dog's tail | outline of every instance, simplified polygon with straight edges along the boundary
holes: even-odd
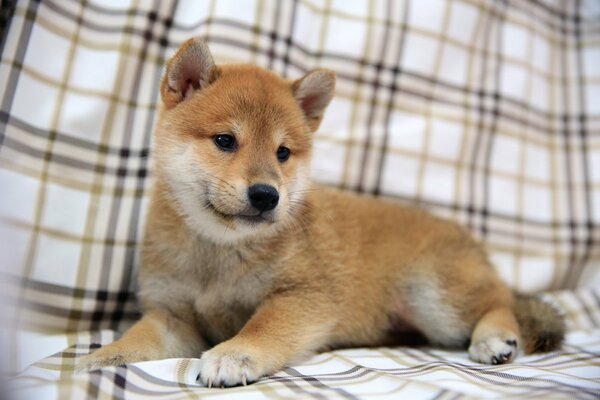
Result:
[[[565,336],[566,327],[564,317],[556,307],[535,297],[517,294],[514,309],[515,314],[520,327],[523,343],[524,352],[528,354],[540,352],[548,352],[560,348]]]

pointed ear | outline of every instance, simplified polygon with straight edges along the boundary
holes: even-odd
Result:
[[[320,124],[327,106],[333,97],[335,85],[335,72],[325,69],[315,69],[300,79],[293,82],[292,87],[293,93],[305,115],[312,132],[316,131]]]
[[[192,95],[196,91],[201,90],[216,80],[218,76],[218,68],[215,66],[213,58],[208,47],[205,42],[198,38],[191,38],[184,43],[167,63],[166,71],[161,84],[161,95],[164,103],[167,108],[171,108]]]

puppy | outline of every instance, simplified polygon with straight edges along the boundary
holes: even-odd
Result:
[[[407,344],[415,333],[434,346],[468,348],[471,359],[488,365],[511,362],[520,348],[528,352],[549,351],[559,347],[564,335],[564,320],[554,308],[536,299],[516,297],[500,280],[480,246],[461,227],[419,211],[382,200],[311,186],[309,180],[312,138],[334,93],[335,74],[320,68],[295,81],[287,81],[266,70],[246,65],[216,66],[207,45],[197,39],[189,39],[168,62],[161,86],[163,105],[155,135],[155,182],[148,216],[139,277],[139,296],[144,316],[121,339],[83,358],[76,368],[82,371],[152,359],[201,356],[200,382],[205,385],[233,386],[254,381],[319,351],[341,347]]]

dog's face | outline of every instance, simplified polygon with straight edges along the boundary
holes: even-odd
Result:
[[[177,209],[194,231],[216,242],[229,243],[251,236],[268,234],[291,222],[301,206],[303,195],[308,187],[312,135],[322,119],[323,112],[332,97],[335,77],[330,71],[317,70],[294,82],[288,82],[268,71],[252,66],[215,66],[209,51],[204,43],[196,39],[191,39],[183,45],[169,62],[161,88],[164,107],[158,124],[156,140],[156,163],[157,171]]]

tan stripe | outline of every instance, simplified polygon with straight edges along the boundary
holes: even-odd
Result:
[[[350,113],[349,126],[347,140],[345,144],[345,150],[342,176],[340,180],[342,187],[347,188],[353,187],[351,174],[351,170],[358,162],[359,153],[354,154],[354,151],[359,149],[356,138],[358,131],[364,129],[359,123],[360,107],[361,104],[365,104],[369,101],[364,98],[362,93],[365,85],[358,83],[364,78],[365,72],[365,68],[364,64],[359,64],[356,68],[356,73],[357,79],[352,94],[348,97],[352,102],[352,107]],[[363,59],[367,58],[369,46],[373,37],[373,25],[368,22],[365,41],[362,51]],[[368,11],[367,20],[370,21],[375,13],[375,2],[368,2]],[[375,100],[378,105],[382,105],[376,96]]]
[[[443,120],[462,123],[470,118],[468,107],[473,107],[468,97],[476,95],[472,92],[457,93],[454,96],[463,98],[464,104],[459,103],[452,106],[453,111],[450,112],[444,111],[445,105],[438,110],[434,107],[431,111],[431,116]],[[399,112],[419,114],[423,114],[426,110],[427,99],[413,99],[409,97],[402,99],[403,98],[396,99],[390,107],[394,112]],[[518,122],[507,121],[507,117],[501,115],[499,119],[500,123],[496,130],[507,136],[513,137],[519,139],[522,135],[520,131]],[[545,123],[538,125],[537,133],[543,131],[544,135],[536,135],[531,138],[531,143],[537,144],[541,146],[547,146],[547,141],[544,137],[552,135],[546,131],[550,120],[558,119],[560,115],[551,115],[546,117],[534,117]],[[354,92],[350,93],[341,86],[336,92],[335,97],[348,99],[356,103],[360,103],[365,105],[369,104],[369,100],[355,93],[361,89],[359,86]],[[377,98],[373,101],[377,107],[386,107],[388,102]],[[411,89],[411,82],[405,79],[402,86],[406,89]],[[352,129],[357,122],[354,117],[348,124],[348,129]],[[591,148],[600,148],[600,143],[590,144]],[[360,71],[357,74],[357,80],[363,79]],[[484,127],[489,126],[490,122],[484,120]],[[461,117],[456,115],[464,112],[467,116]],[[365,70],[361,67],[356,67],[358,71]],[[471,86],[467,86],[467,90],[473,90]],[[326,131],[320,130],[319,135]],[[423,93],[423,88],[417,91]],[[471,69],[472,62],[468,64]]]
[[[134,247],[139,243],[120,240],[111,240],[104,238],[97,238],[86,236],[81,236],[72,234],[59,230],[40,226],[38,230],[41,233],[47,236],[69,242],[75,242],[87,245],[95,245],[93,244],[129,247]],[[33,226],[20,220],[10,218],[0,217],[0,221],[9,226],[25,230],[28,230]]]
[[[569,221],[570,217],[568,195],[562,196],[561,191],[566,191],[569,178],[566,174],[565,166],[561,162],[564,158],[565,147],[561,146],[562,136],[557,134],[551,136],[551,145],[550,160],[552,172],[551,177],[553,217],[557,220]],[[550,100],[550,110],[558,113],[570,108],[568,104],[562,104],[563,98],[562,93],[564,89],[563,83],[567,74],[561,67],[562,58],[566,57],[562,43],[565,39],[561,32],[554,32],[560,38],[559,42],[550,47],[550,69],[555,71],[549,92]],[[570,261],[570,256],[575,249],[571,247],[568,236],[570,227],[559,227],[553,230],[557,250],[554,256],[553,280],[551,284],[551,288],[561,288],[564,283],[564,277],[568,272],[567,267]],[[563,129],[562,120],[557,118],[551,121],[557,132]]]
[[[180,361],[178,361],[175,370],[175,382],[177,382],[180,388],[185,395],[186,398],[193,399],[197,399],[197,395],[194,395],[195,387],[191,387],[186,383],[186,379],[187,371],[190,367],[191,359],[183,359]]]
[[[208,14],[209,18],[211,18],[215,15],[216,5],[216,1],[218,0],[210,0],[209,10]],[[211,29],[213,25],[211,22],[210,24],[206,24],[206,34],[210,36],[212,36],[211,31]]]
[[[467,194],[463,186],[463,173],[469,166],[465,164],[469,158],[467,154],[469,149],[468,145],[472,142],[471,137],[477,134],[476,130],[476,124],[473,120],[472,113],[473,105],[471,101],[473,94],[473,88],[478,84],[478,78],[474,71],[479,54],[473,45],[469,50],[469,56],[467,65],[466,82],[466,91],[463,98],[465,103],[462,120],[458,120],[463,126],[463,130],[461,136],[461,142],[456,168],[454,204],[461,204],[469,203],[469,199],[464,196]],[[477,19],[474,27],[473,36],[475,38],[481,37],[481,33],[484,26],[485,15],[481,12],[477,14]],[[457,210],[454,217],[456,221],[465,213]],[[466,187],[469,185],[467,176]],[[515,132],[515,137],[519,134]]]
[[[433,154],[428,154],[427,159],[443,165],[448,166],[460,171],[466,167],[462,158],[454,159],[446,158]],[[423,155],[419,152],[410,149],[398,147],[387,147],[386,151],[391,154],[418,159]],[[319,134],[318,140],[325,142],[351,146],[358,146],[362,143],[354,141],[350,141],[334,136],[330,136],[326,134]],[[532,177],[523,177],[523,182],[537,187],[546,188],[550,182]],[[494,171],[494,175],[503,177],[512,180],[518,179],[519,175],[504,171]],[[375,151],[382,151],[383,149],[381,144],[371,146],[371,149]],[[457,189],[455,192],[455,204],[462,204],[462,202],[457,199],[460,193]]]
[[[318,46],[317,52],[320,54],[324,54],[325,42],[327,37],[329,24],[328,24],[331,13],[331,0],[325,0],[325,5],[322,11],[322,20]],[[320,65],[320,59],[319,62]]]
[[[103,92],[95,90],[80,88],[74,85],[64,84],[64,88],[67,92],[103,99],[120,105],[124,105],[138,109],[149,110],[154,110],[159,103],[139,103],[134,100],[118,97],[118,92]],[[23,64],[22,67],[22,72],[26,75],[34,79],[44,83],[52,87],[61,87],[61,82],[51,78],[27,65]],[[2,60],[2,64],[11,65],[13,64],[5,60]]]
[[[112,44],[118,42],[114,40],[108,43],[103,43],[88,39],[84,36],[81,36],[78,40],[81,46],[92,50],[105,51],[119,51],[127,55],[134,56],[140,52],[141,48],[132,46],[132,42],[126,45],[122,44]],[[69,39],[72,31],[66,28],[54,19],[43,14],[39,14],[36,17],[36,25],[43,26],[46,30],[50,31],[63,38]],[[160,57],[148,54],[145,60],[160,64],[161,60]],[[138,42],[144,42],[140,38],[141,35],[129,33],[123,35],[123,37],[132,38],[139,38]],[[24,10],[19,10],[23,17],[25,14]],[[92,29],[90,30],[95,34],[102,34],[96,32]],[[52,11],[48,11],[51,15],[55,15]],[[77,25],[79,31],[82,25]],[[132,18],[131,13],[128,17]],[[136,26],[133,23],[131,27]]]
[[[433,116],[434,100],[427,103],[426,109],[424,114],[425,124],[423,135],[423,140],[417,174],[417,185],[415,193],[415,199],[418,203],[423,197],[423,186],[425,182],[425,168],[431,164],[429,159],[431,132]],[[437,42],[437,47],[434,60],[432,75],[435,80],[439,79],[443,51],[444,45],[447,41],[447,37],[448,27],[450,22],[451,14],[450,10],[452,6],[452,1],[446,1],[444,4],[444,13],[442,22],[440,39]],[[428,95],[433,97],[437,87],[435,84],[430,84],[428,88]],[[407,35],[411,33],[412,29],[407,28],[406,33]]]
[[[48,181],[62,186],[86,192],[90,191],[106,195],[112,194],[115,190],[114,186],[110,186],[106,185],[102,186],[96,185],[92,181],[91,183],[73,180],[68,174],[55,175],[49,172]],[[38,180],[39,174],[36,169],[31,167],[31,163],[26,159],[20,164],[9,159],[10,154],[7,148],[3,148],[1,152],[6,153],[7,157],[0,160],[0,167]],[[124,198],[139,198],[145,196],[144,189],[127,187],[121,189]],[[38,161],[31,157],[31,162]],[[72,172],[78,172],[74,168]]]
[[[529,247],[524,247],[521,251],[521,255],[531,257],[548,259],[553,252],[552,246],[545,246],[546,251],[542,249],[541,246],[533,246]],[[486,245],[488,251],[495,253],[510,253],[512,254],[515,250],[515,246],[511,244],[512,245],[507,245],[500,243],[500,239],[495,242],[488,242]],[[567,256],[568,253],[564,252],[561,257],[563,258]],[[494,218],[487,217],[491,220]]]
[[[46,197],[46,188],[47,188],[50,163],[48,157],[52,154],[55,142],[54,139],[60,120],[60,110],[62,109],[66,93],[66,85],[72,70],[76,46],[74,44],[74,40],[69,47],[64,71],[62,77],[62,82],[58,88],[58,94],[50,126],[50,134],[45,149],[46,158],[42,162],[41,172],[38,179],[40,183],[37,193],[32,228],[31,238],[29,242],[28,249],[22,273],[22,277],[31,278],[33,274],[34,263],[37,255],[37,248]],[[80,27],[78,24],[74,33],[75,38],[79,35]],[[18,306],[18,320],[20,320],[20,314],[21,310]]]
[[[260,32],[260,28],[262,25],[262,20],[265,14],[264,9],[265,2],[261,1],[257,1],[255,4],[255,18],[253,30],[252,34],[252,38],[250,50],[251,56],[250,61],[253,65],[258,63],[258,58],[260,53],[256,51],[252,51],[252,48],[260,49],[260,39],[261,37]]]
[[[524,200],[525,168],[527,159],[526,155],[526,151],[528,143],[528,137],[530,134],[528,127],[524,126],[520,142],[521,146],[519,160],[520,163],[515,181],[517,186],[517,215],[521,217],[525,217],[524,212]],[[516,223],[516,229],[517,233],[516,236],[515,247],[513,251],[514,256],[513,275],[513,285],[517,288],[524,288],[525,286],[521,278],[524,268],[522,261],[525,243],[524,227],[522,223]],[[525,88],[521,98],[531,103],[532,97],[532,86],[533,76],[531,71],[527,71],[527,76]],[[528,29],[529,37],[526,54],[534,54],[534,37],[531,29]]]

